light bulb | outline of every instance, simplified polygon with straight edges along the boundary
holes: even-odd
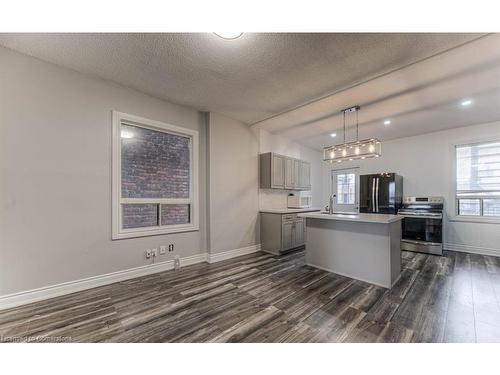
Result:
[[[359,147],[356,147],[355,150],[355,154],[358,155],[359,155],[360,151]]]
[[[347,153],[346,149],[343,149],[342,152],[342,156],[344,156],[345,157]]]
[[[334,151],[331,151],[330,154],[330,158],[332,158],[332,160],[335,156],[335,155]]]
[[[373,144],[370,144],[369,148],[369,152],[374,152],[374,148],[375,149]]]

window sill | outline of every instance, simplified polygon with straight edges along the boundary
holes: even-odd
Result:
[[[464,216],[454,216],[449,219],[450,222],[465,222],[474,223],[493,224],[500,224],[500,217],[488,218],[484,217]]]
[[[155,228],[144,228],[140,230],[127,230],[117,233],[113,233],[112,240],[126,239],[133,238],[149,236],[161,235],[187,232],[198,231],[200,226],[192,225],[187,226],[181,226],[162,228],[161,229]]]

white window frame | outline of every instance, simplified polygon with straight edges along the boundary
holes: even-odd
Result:
[[[489,223],[496,224],[500,223],[500,218],[496,217],[465,215],[459,215],[458,212],[457,180],[457,171],[456,148],[461,146],[465,146],[485,143],[500,142],[500,137],[491,137],[489,138],[481,138],[459,142],[451,143],[450,152],[452,163],[452,190],[450,193],[450,197],[452,197],[450,207],[451,210],[450,221],[460,222],[481,223]]]
[[[177,126],[117,111],[112,111],[112,240],[138,237],[194,231],[199,231],[199,185],[198,181],[199,145],[199,135],[198,131]],[[153,199],[121,198],[121,128],[122,124],[134,126],[188,137],[191,139],[190,156],[190,177],[189,198],[185,199]],[[122,205],[127,203],[146,204],[190,204],[190,223],[184,224],[122,229]]]
[[[341,168],[335,169],[333,168],[329,170],[330,176],[330,195],[336,190],[338,194],[337,187],[337,181],[334,177],[334,175],[341,174],[346,174],[355,173],[355,190],[354,197],[355,195],[355,200],[354,204],[342,204],[338,203],[337,196],[335,200],[335,205],[339,206],[343,206],[345,208],[354,210],[352,212],[359,212],[359,196],[360,170],[361,170],[359,166],[355,166],[351,167]]]

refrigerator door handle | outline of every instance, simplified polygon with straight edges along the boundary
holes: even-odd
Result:
[[[376,185],[376,212],[379,212],[379,178],[377,178]]]
[[[375,177],[372,181],[372,201],[371,199],[372,207],[372,212],[375,212],[375,184],[376,180]]]

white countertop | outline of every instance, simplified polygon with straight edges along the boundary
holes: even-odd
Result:
[[[292,208],[285,208],[281,209],[261,209],[260,212],[265,213],[285,214],[294,213],[303,213],[317,211],[321,211],[321,209],[319,208],[296,208],[298,209]]]
[[[309,213],[300,213],[298,217],[320,219],[327,220],[348,221],[370,223],[374,223],[387,224],[398,221],[402,220],[404,218],[402,216],[386,214],[374,214],[360,213],[346,214],[348,213],[341,214],[339,213],[330,215],[325,213],[315,212]]]

